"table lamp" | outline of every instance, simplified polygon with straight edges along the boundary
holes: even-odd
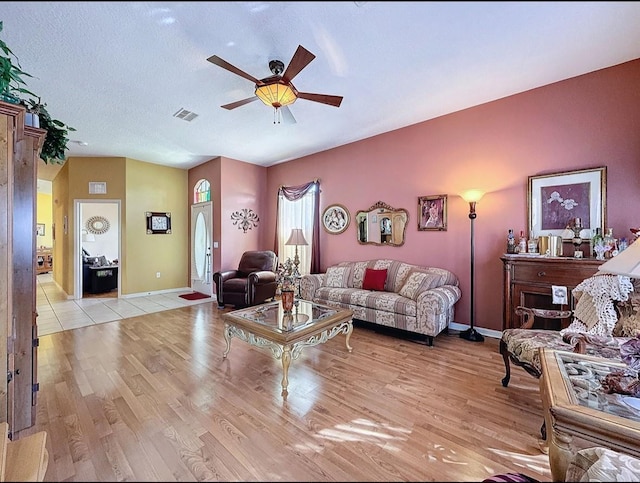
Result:
[[[309,245],[305,238],[302,229],[294,228],[291,232],[289,239],[285,243],[285,245],[294,245],[295,247],[294,265],[293,276],[300,277],[299,267],[300,261],[298,253],[298,246],[304,246]]]

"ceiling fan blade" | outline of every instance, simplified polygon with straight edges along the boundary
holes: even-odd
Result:
[[[337,107],[341,105],[343,98],[342,96],[338,96],[319,94],[310,93],[298,92],[297,97],[300,99],[304,99],[329,105]]]
[[[234,66],[216,55],[214,55],[206,59],[210,62],[250,81],[257,85],[262,85],[262,81],[256,78]]]
[[[289,124],[293,124],[297,123],[297,122],[291,111],[288,106],[284,106],[280,108],[280,109],[284,123]]]
[[[231,110],[259,99],[256,95],[252,97],[248,98],[224,105],[220,106],[223,108],[228,109],[226,110]]]
[[[315,55],[310,52],[300,45],[299,45],[284,73],[282,79],[285,83],[289,82],[304,68],[315,58]]]

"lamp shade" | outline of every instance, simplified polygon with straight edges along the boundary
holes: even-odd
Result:
[[[633,278],[640,278],[640,241],[635,241],[624,250],[604,263],[599,266],[598,270],[603,272],[626,276]]]
[[[471,189],[466,191],[461,195],[464,200],[470,203],[474,202],[478,202],[484,196],[484,192],[482,190],[476,189]]]
[[[305,238],[302,229],[292,229],[289,239],[286,241],[285,245],[294,245],[298,246],[309,245]]]
[[[255,94],[264,104],[277,108],[291,104],[296,101],[297,97],[295,92],[288,85],[281,81],[256,87]]]

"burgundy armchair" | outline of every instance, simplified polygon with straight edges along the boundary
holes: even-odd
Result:
[[[278,259],[274,251],[245,251],[239,263],[238,269],[222,271],[214,273],[213,278],[216,285],[217,305],[221,308],[228,304],[238,308],[246,307],[260,304],[275,298],[277,287],[277,272]]]

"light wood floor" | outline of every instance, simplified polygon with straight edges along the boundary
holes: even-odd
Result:
[[[493,474],[518,471],[542,481],[551,481],[548,458],[538,446],[542,414],[537,380],[514,366],[510,386],[504,389],[499,381],[505,373],[496,338],[480,343],[464,341],[455,334],[437,336],[433,347],[356,327],[351,338],[353,353],[347,352],[343,335],[304,351],[289,369],[289,397],[281,398],[281,364],[267,351],[234,338],[228,359],[221,359],[225,346],[221,313],[215,303],[207,303],[41,336],[38,355],[39,384],[36,425],[17,434],[17,438],[44,429],[48,434],[47,447],[50,457],[45,481],[479,481]]]

